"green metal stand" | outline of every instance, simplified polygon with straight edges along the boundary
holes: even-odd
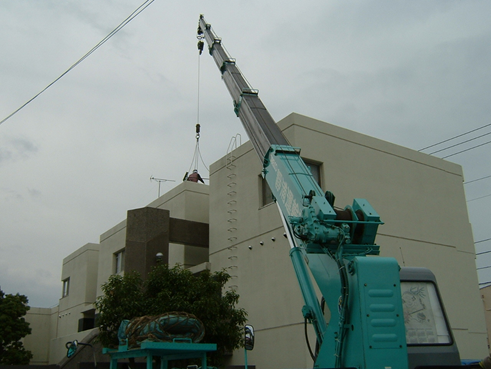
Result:
[[[186,359],[197,358],[201,358],[201,368],[204,369],[208,368],[206,354],[217,350],[217,344],[195,343],[171,342],[161,342],[145,341],[141,343],[140,348],[130,349],[125,345],[120,345],[117,351],[106,348],[102,349],[104,354],[109,354],[111,358],[110,365],[110,369],[117,369],[117,364],[118,360],[122,359],[143,357],[147,357],[147,369],[153,369],[153,357],[160,357],[160,369],[168,369],[168,361]]]

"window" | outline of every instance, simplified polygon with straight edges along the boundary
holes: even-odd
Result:
[[[262,198],[262,206],[264,206],[273,202],[273,197],[272,192],[269,186],[266,181],[262,176],[261,178]]]
[[[79,319],[78,326],[78,332],[79,332],[91,329],[95,327],[95,309],[91,309],[86,311],[82,312],[83,316],[83,318]]]
[[[63,284],[62,297],[64,297],[68,296],[69,292],[70,278],[66,278],[68,279],[63,280]]]
[[[320,164],[316,164],[308,161],[305,161],[306,164],[310,170],[313,177],[316,182],[321,186],[320,173]]]
[[[446,321],[436,289],[433,283],[429,282],[424,282],[402,281],[401,286],[405,326],[406,330],[406,340],[408,345],[451,344],[451,338],[450,331]]]
[[[270,188],[265,179],[261,177],[261,183],[262,207],[273,202],[273,195]],[[320,168],[321,164],[317,163],[314,163],[304,159],[304,161],[309,169],[315,181],[321,186],[320,175]]]
[[[120,251],[115,253],[114,256],[114,274],[118,274],[124,271],[124,249]]]

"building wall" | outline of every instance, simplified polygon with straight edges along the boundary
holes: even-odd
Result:
[[[56,337],[64,337],[78,331],[79,325],[79,320],[83,317],[82,313],[93,308],[93,304],[96,296],[96,289],[97,273],[99,257],[99,244],[89,243],[72,253],[63,260],[62,277],[62,281],[70,279],[68,295],[59,299],[59,320],[56,335]]]
[[[59,305],[52,309],[31,308],[26,317],[34,331],[25,340],[25,347],[34,353],[34,357],[31,363],[50,364],[59,363],[66,355],[65,342],[76,340],[80,341],[93,331],[91,329],[79,331],[79,320],[84,317],[93,313],[93,304],[98,296],[102,295],[101,285],[106,282],[115,271],[115,261],[114,254],[124,249],[126,244],[127,221],[124,220],[100,235],[100,244],[87,244],[66,257],[63,261],[61,281],[70,279],[69,292],[59,300]],[[172,218],[203,223],[208,223],[208,186],[191,182],[183,182],[151,203],[147,207],[169,210]],[[171,243],[169,264],[179,263],[189,267],[194,266],[198,271],[208,267],[208,248],[180,243]]]
[[[58,308],[43,308],[31,307],[25,318],[29,324],[31,329],[31,334],[25,337],[23,341],[24,347],[32,352],[33,356],[30,363],[32,365],[47,365],[49,361],[49,351],[51,338],[54,337],[55,331],[51,326],[56,325],[58,316]]]
[[[320,164],[320,186],[335,193],[337,207],[350,205],[354,197],[367,198],[385,223],[379,230],[377,241],[381,246],[381,255],[395,257],[401,266],[424,266],[432,270],[438,279],[441,294],[463,359],[484,357],[487,353],[485,321],[474,262],[475,254],[463,188],[462,170],[458,165],[300,115],[292,114],[278,123],[291,144],[302,148],[302,156],[310,162]],[[256,347],[248,353],[249,364],[262,368],[311,367],[312,361],[305,344],[303,318],[301,309],[304,304],[288,253],[289,249],[276,204],[263,204],[262,164],[248,141],[213,164],[210,169],[210,186],[185,181],[147,206],[169,210],[171,218],[210,224],[209,249],[173,242],[169,242],[169,264],[180,263],[197,272],[204,269],[219,270],[226,269],[232,277],[225,288],[235,288],[241,297],[239,303],[248,313],[249,322],[256,328]],[[58,307],[46,310],[32,309],[28,317],[32,321],[33,335],[26,339],[26,348],[36,351],[34,363],[58,363],[66,353],[65,342],[83,339],[92,330],[78,332],[78,321],[102,292],[101,287],[115,271],[114,254],[124,249],[126,244],[127,221],[123,220],[100,236],[100,244],[87,244],[63,260],[62,280],[70,277],[70,290],[68,296],[62,298]],[[243,364],[243,351],[239,350],[230,359],[231,364]],[[309,337],[311,346],[315,346],[315,337],[310,326]]]
[[[381,245],[381,255],[395,257],[401,266],[422,266],[430,268],[436,275],[462,358],[481,358],[487,354],[486,334],[474,260],[475,254],[471,229],[467,214],[461,166],[449,162],[297,114],[292,114],[278,123],[291,145],[301,147],[304,159],[321,164],[321,188],[334,192],[338,208],[351,204],[353,198],[367,198],[386,224],[379,228],[377,243]],[[289,247],[283,236],[283,231],[276,204],[263,206],[260,176],[262,165],[249,142],[210,166],[210,243],[210,260],[213,271],[227,266],[233,276],[229,287],[236,288],[241,297],[240,303],[249,313],[249,322],[256,327],[257,344],[248,361],[258,367],[280,368],[284,362],[289,367],[303,367],[312,365],[303,337],[302,299],[288,254]],[[237,354],[232,358],[232,363],[242,363],[243,355]]]
[[[152,208],[169,210],[170,216],[174,218],[203,223],[208,223],[208,197],[209,191],[208,186],[202,184],[191,182],[183,182],[151,203],[147,207]],[[98,278],[95,284],[97,289],[96,296],[103,295],[101,287],[115,271],[115,264],[114,254],[125,249],[127,232],[127,220],[124,220],[104,233],[100,237],[100,250],[98,270]],[[184,244],[169,243],[169,265],[174,265],[178,263],[188,266],[194,266],[208,261],[208,249]]]
[[[209,191],[208,186],[197,183],[185,181],[180,184],[154,201],[149,204],[147,207],[170,210],[170,217],[186,220],[207,223],[209,218],[208,211],[208,197]],[[124,220],[104,233],[100,236],[100,257],[98,269],[97,296],[103,295],[101,287],[109,278],[114,272],[114,254],[124,249],[126,242],[126,230],[127,221]],[[185,255],[190,253],[190,251],[196,247],[179,244],[171,244],[169,251],[171,257],[169,264],[180,263],[184,265],[191,265],[193,262],[198,263],[197,257],[193,254],[186,259]],[[206,259],[198,262],[207,261],[208,253],[205,249],[200,249],[199,252],[201,259]]]
[[[172,217],[192,221],[207,223],[209,222],[209,201],[208,197],[209,193],[209,186],[189,181],[185,181],[180,184],[148,205],[150,207],[169,210]]]
[[[485,314],[486,326],[488,338],[487,345],[488,343],[488,348],[491,352],[491,296],[491,285],[490,285],[480,289],[483,302]]]
[[[26,317],[32,329],[32,333],[24,339],[26,349],[31,350],[33,354],[31,364],[40,364],[44,365],[58,363],[66,353],[65,343],[74,339],[82,339],[88,332],[78,332],[79,320],[84,316],[83,312],[93,309],[92,303],[95,301],[99,247],[99,244],[88,243],[63,259],[61,281],[70,279],[68,293],[60,298],[58,306],[51,308],[31,308]]]

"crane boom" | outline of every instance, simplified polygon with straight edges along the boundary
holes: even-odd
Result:
[[[217,37],[210,25],[206,23],[202,15],[199,21],[199,26],[206,41],[209,46],[209,50],[222,74],[223,79],[233,100],[235,113],[240,118],[247,133],[257,153],[262,160],[272,145],[288,145],[287,141],[264,105],[258,95],[258,91],[252,88],[242,74],[236,65],[235,59],[231,58],[221,44],[221,38]]]
[[[406,369],[408,364],[399,275],[399,266],[394,258],[366,258],[367,255],[379,255],[379,247],[375,242],[378,225],[382,224],[377,213],[365,199],[353,199],[353,205],[340,210],[334,210],[334,197],[329,191],[325,194],[313,177],[309,169],[300,156],[300,149],[291,147],[259,98],[258,91],[251,87],[238,68],[234,59],[230,57],[223,47],[220,40],[201,14],[198,29],[199,47],[202,52],[205,39],[233,100],[235,113],[240,118],[263,165],[263,175],[271,190],[283,217],[291,245],[290,255],[305,303],[302,312],[306,320],[312,324],[316,333],[319,348],[313,356],[315,368],[356,367],[362,369],[396,368]],[[325,321],[310,275],[312,275],[331,313],[329,325]]]

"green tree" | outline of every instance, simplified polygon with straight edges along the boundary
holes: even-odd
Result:
[[[196,275],[178,265],[170,269],[166,264],[155,267],[144,282],[137,273],[130,273],[123,276],[114,275],[102,287],[104,295],[98,298],[95,305],[99,313],[99,326],[100,330],[99,339],[105,347],[118,345],[117,330],[122,320],[148,315],[159,315],[167,312],[178,311],[192,314],[201,320],[205,328],[205,336],[202,342],[217,344],[217,352],[211,355],[211,363],[216,365],[220,364],[224,354],[243,346],[243,333],[247,315],[244,309],[236,307],[240,296],[234,291],[224,290],[225,283],[230,279],[230,275],[224,271],[214,272],[204,271]]]
[[[96,302],[95,306],[99,313],[97,320],[97,324],[100,330],[99,339],[105,347],[112,347],[118,345],[118,341],[117,334],[119,326],[122,320],[129,319],[140,316],[147,315],[145,307],[146,303],[143,296],[143,282],[139,274],[135,272],[129,272],[123,276],[117,275],[112,275],[107,283],[102,285],[103,296],[99,297]]]
[[[32,357],[32,353],[24,348],[21,339],[32,332],[29,327],[29,323],[25,321],[24,317],[29,309],[27,296],[18,294],[14,295],[10,294],[5,294],[0,288],[0,364],[9,365],[27,365]]]

